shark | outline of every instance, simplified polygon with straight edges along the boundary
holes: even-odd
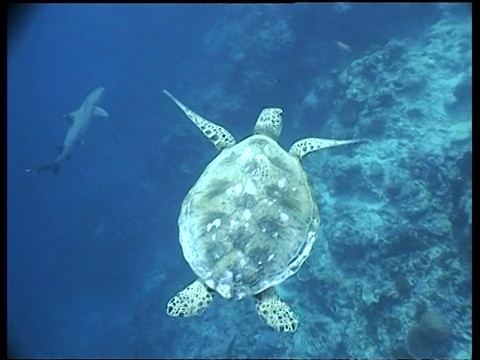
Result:
[[[37,172],[51,171],[55,174],[58,174],[61,162],[70,158],[72,153],[77,146],[83,142],[83,137],[88,127],[93,116],[108,117],[108,113],[102,108],[98,106],[105,92],[105,88],[99,87],[92,91],[78,109],[64,116],[69,120],[70,125],[65,138],[63,144],[57,147],[59,149],[60,153],[54,160],[46,164],[38,166],[26,168],[25,172],[30,173],[34,171]]]

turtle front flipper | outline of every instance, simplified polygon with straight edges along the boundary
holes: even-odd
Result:
[[[183,104],[172,95],[167,90],[163,90],[163,93],[167,95],[185,114],[203,133],[215,146],[218,150],[222,150],[229,147],[233,146],[236,142],[236,141],[232,134],[222,127],[202,117],[191,110]]]
[[[295,315],[289,306],[281,300],[274,288],[272,287],[255,296],[255,304],[257,312],[261,319],[270,327],[279,332],[296,332],[298,322]]]
[[[298,141],[294,143],[291,147],[289,151],[290,154],[297,157],[301,159],[306,155],[312,152],[326,148],[334,147],[339,146],[351,144],[355,144],[366,143],[370,140],[362,139],[353,139],[341,140],[333,139],[311,138],[306,138]]]
[[[200,280],[196,280],[169,300],[167,307],[167,315],[175,317],[187,317],[198,316],[202,314],[212,301],[213,299],[212,291]]]

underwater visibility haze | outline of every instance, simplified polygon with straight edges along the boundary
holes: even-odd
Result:
[[[472,147],[472,4],[436,3],[296,3],[292,4],[138,4],[64,4],[26,5],[9,13],[7,51],[7,327],[8,355],[14,358],[354,358],[472,358],[472,280],[472,202],[471,179]],[[299,190],[308,189],[319,210],[319,230],[277,245],[294,258],[308,254],[303,265],[275,287],[281,302],[288,305],[298,322],[290,331],[273,327],[257,309],[259,297],[247,296],[238,301],[227,300],[212,290],[202,315],[187,317],[168,316],[166,304],[197,277],[185,260],[211,245],[205,241],[179,243],[179,219],[183,199],[222,148],[207,130],[204,136],[172,100],[173,96],[188,109],[231,132],[237,144],[259,130],[254,126],[263,108],[282,108],[283,128],[277,142],[286,152],[297,140],[312,137],[326,139],[367,139],[362,143],[307,153],[307,144],[291,149],[302,160],[286,168],[306,171],[309,180]],[[295,233],[292,226],[316,221],[315,213],[281,229],[268,218],[252,241],[261,239],[267,248],[276,247],[278,233],[305,234],[309,225]],[[281,195],[278,203],[295,211],[279,214],[283,222],[308,202]],[[238,242],[241,237],[231,234],[218,241],[218,249]],[[244,264],[265,250],[260,246],[239,264]],[[220,217],[206,225],[207,232],[220,226]],[[233,168],[242,162],[246,152],[231,159]],[[199,211],[180,217],[189,225]],[[266,202],[279,195],[272,187]],[[253,214],[247,209],[241,213],[247,221]],[[214,266],[211,259],[204,270],[208,273]],[[225,196],[220,184],[215,195]],[[235,267],[227,262],[227,276]],[[284,188],[284,179],[272,184]],[[265,281],[266,274],[252,280]]]

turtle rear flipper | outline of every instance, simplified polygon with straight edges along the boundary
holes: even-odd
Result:
[[[163,93],[167,95],[184,113],[202,132],[215,146],[218,150],[222,150],[229,147],[233,146],[236,142],[236,141],[232,134],[222,127],[202,117],[191,110],[178,100],[171,94],[167,90],[163,90]]]
[[[259,316],[267,325],[280,332],[296,332],[298,322],[294,313],[288,305],[280,299],[274,288],[270,288],[255,296],[256,300],[256,309]]]
[[[175,317],[189,317],[201,315],[213,300],[212,292],[200,280],[196,280],[169,300],[167,307],[167,315]]]

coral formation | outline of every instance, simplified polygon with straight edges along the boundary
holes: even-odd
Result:
[[[430,358],[433,354],[436,357],[441,356],[441,351],[442,345],[446,344],[450,338],[452,333],[451,327],[443,315],[435,311],[429,310],[422,314],[417,326],[416,324],[409,330],[406,341],[406,347],[410,356],[416,359]]]

